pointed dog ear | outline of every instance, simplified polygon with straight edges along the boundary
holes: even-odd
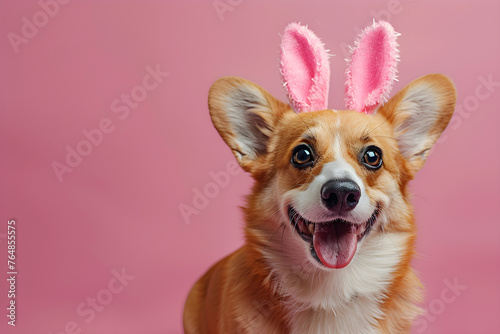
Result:
[[[285,29],[282,37],[280,69],[282,77],[282,81],[291,106],[297,112],[323,110],[327,108],[330,76],[330,70],[327,52],[319,38],[308,28],[297,23],[290,23]]]
[[[398,142],[400,153],[410,163],[413,173],[417,172],[424,164],[430,150],[448,124],[455,109],[456,97],[456,92],[453,82],[447,77],[440,74],[429,74],[413,81],[381,107],[377,113],[382,114],[393,127],[395,136]]]
[[[212,122],[222,138],[231,149],[239,163],[245,171],[252,172],[256,160],[267,153],[267,146],[273,130],[281,116],[287,111],[291,112],[290,107],[286,104],[276,99],[269,93],[259,86],[245,79],[234,77],[225,77],[216,81],[212,86],[209,93],[208,103]]]
[[[345,92],[346,96],[345,102],[348,109],[366,113],[372,113],[378,105],[387,101],[397,72],[397,63],[399,56],[396,39],[399,34],[395,32],[392,26],[388,22],[381,21],[368,27],[362,32],[353,49],[349,67],[346,72]]]

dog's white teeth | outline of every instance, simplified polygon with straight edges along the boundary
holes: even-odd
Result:
[[[300,216],[296,215],[294,219],[294,221],[295,225],[299,224],[301,219]]]
[[[314,234],[315,224],[311,223],[312,224],[308,224],[308,227],[311,234]]]

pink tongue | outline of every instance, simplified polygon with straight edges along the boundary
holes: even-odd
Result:
[[[316,224],[314,233],[313,242],[314,248],[319,258],[324,265],[330,268],[343,268],[350,263],[357,249],[357,235],[355,231],[356,229],[353,225],[341,223],[332,223],[328,224]]]

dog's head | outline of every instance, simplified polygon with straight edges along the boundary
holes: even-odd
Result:
[[[209,107],[213,123],[223,139],[231,149],[242,168],[250,173],[256,182],[246,210],[247,226],[251,241],[264,247],[271,232],[285,225],[297,248],[306,255],[310,262],[323,269],[346,267],[367,239],[388,231],[405,231],[413,228],[406,184],[423,165],[432,147],[448,124],[454,109],[456,94],[452,82],[444,75],[432,74],[414,80],[371,115],[349,110],[323,110],[298,114],[288,105],[276,99],[263,89],[250,81],[234,77],[220,78],[212,87],[209,94]]]
[[[328,54],[318,37],[306,27],[293,23],[287,26],[282,38],[281,73],[290,104],[280,102],[259,86],[246,80],[233,77],[222,78],[213,85],[209,94],[209,107],[213,122],[225,142],[229,145],[241,166],[255,178],[256,184],[246,209],[248,243],[266,247],[273,234],[282,226],[290,227],[291,234],[285,250],[289,258],[281,262],[289,264],[293,257],[301,257],[297,250],[302,248],[309,261],[321,268],[344,268],[349,264],[366,239],[385,232],[402,231],[413,233],[414,228],[406,185],[423,165],[432,147],[448,124],[454,109],[456,94],[453,84],[447,77],[437,74],[427,75],[412,82],[388,101],[389,93],[395,78],[398,53],[396,39],[398,35],[388,22],[377,22],[365,29],[356,43],[346,77],[346,102],[348,110],[339,111],[327,109],[329,74]]]

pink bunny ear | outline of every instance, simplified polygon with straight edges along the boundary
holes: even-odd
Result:
[[[308,28],[297,23],[291,23],[286,27],[282,38],[280,71],[281,69],[282,79],[288,98],[293,109],[297,112],[320,110],[327,109],[330,73],[328,55],[320,39],[311,31]]]
[[[383,20],[366,28],[355,43],[349,67],[346,72],[346,104],[347,108],[366,113],[371,113],[378,105],[387,101],[397,72],[397,63],[399,56],[396,39],[400,34],[396,33],[391,25]]]

